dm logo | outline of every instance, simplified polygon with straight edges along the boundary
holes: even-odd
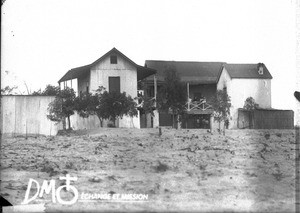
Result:
[[[55,180],[50,180],[48,185],[48,181],[44,180],[42,186],[40,187],[39,183],[35,180],[30,178],[29,181],[27,189],[25,194],[25,198],[22,204],[27,204],[32,201],[39,197],[37,196],[42,197],[44,193],[48,194],[52,191],[52,202],[56,204],[56,201],[61,204],[70,205],[75,203],[78,199],[78,191],[75,187],[70,185],[71,180],[72,181],[77,181],[77,177],[72,177],[68,174],[67,173],[66,177],[59,177],[60,180],[66,180],[66,184],[61,186],[56,189],[55,188]],[[64,187],[68,191],[72,190],[74,194],[74,196],[72,200],[68,201],[61,199],[60,192]],[[31,190],[32,183],[35,183],[37,187],[37,192],[29,199],[30,190]]]

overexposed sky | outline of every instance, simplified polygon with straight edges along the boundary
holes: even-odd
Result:
[[[272,75],[272,104],[273,108],[292,109],[295,103],[292,94],[295,89],[296,81],[296,41],[295,0],[85,0],[6,0],[2,6],[1,41],[1,70],[2,82],[1,87],[15,84],[19,85],[20,90],[24,89],[24,80],[31,90],[43,89],[48,84],[55,84],[69,69],[91,63],[114,47],[118,49],[138,64],[143,65],[146,60],[217,61],[232,63],[253,63],[264,62]]]

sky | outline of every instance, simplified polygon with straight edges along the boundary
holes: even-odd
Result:
[[[1,15],[1,87],[15,85],[19,86],[19,92],[27,94],[25,83],[30,91],[44,89],[47,84],[57,85],[58,80],[70,69],[91,63],[110,50],[115,47],[139,65],[144,65],[145,60],[205,61],[235,63],[264,63],[272,75],[272,107],[280,109],[294,109],[296,104],[292,94],[296,88],[296,0],[85,0],[6,0],[2,6]]]

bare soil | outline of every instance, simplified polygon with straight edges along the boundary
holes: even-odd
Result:
[[[228,130],[225,137],[216,132],[210,133],[205,130],[177,130],[164,128],[160,137],[158,129],[131,129],[103,128],[94,130],[71,132],[62,136],[48,137],[12,137],[2,138],[1,145],[1,195],[15,205],[20,205],[24,199],[29,179],[33,178],[42,184],[43,180],[55,179],[57,187],[64,183],[58,178],[67,174],[78,177],[77,181],[70,184],[77,188],[79,193],[104,194],[148,194],[148,201],[112,202],[105,200],[91,200],[91,202],[81,202],[80,198],[74,205],[64,205],[52,202],[51,195],[46,195],[29,203],[44,203],[48,212],[59,211],[73,212],[77,211],[96,212],[119,211],[167,211],[228,212],[232,211],[241,212],[295,212],[295,134],[293,130]],[[64,199],[72,199],[73,194],[66,191],[61,194]]]

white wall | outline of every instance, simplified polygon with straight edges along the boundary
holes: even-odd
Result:
[[[146,123],[147,121],[146,127],[148,128],[152,128],[151,123],[151,119],[153,119],[153,128],[155,128],[159,127],[159,115],[158,110],[154,110],[153,113],[153,118],[151,114],[152,113],[147,113],[146,116]]]
[[[47,118],[47,110],[49,103],[53,101],[56,98],[53,96],[21,96],[1,96],[1,133],[4,134],[14,135],[15,134],[29,134],[52,135],[56,135],[58,130],[61,126],[56,124],[48,119]]]
[[[226,69],[224,67],[223,69],[220,76],[219,80],[217,84],[217,90],[221,90],[225,87],[227,87],[227,92],[230,93],[231,93],[231,78],[228,73]]]
[[[74,114],[75,115],[70,116],[71,127],[73,130],[86,129],[92,129],[99,128],[101,126],[98,117],[95,115],[91,115],[87,118],[83,118],[78,115],[76,111]],[[66,124],[68,127],[68,122],[66,118]]]
[[[244,106],[245,101],[248,97],[252,97],[256,100],[255,101],[260,107],[265,108],[270,108],[271,106],[271,79],[232,79],[232,89],[230,94],[232,97],[232,104],[234,108],[239,108]]]
[[[91,68],[90,77],[90,92],[93,92],[98,89],[99,86],[104,86],[108,92],[109,88],[109,77],[120,77],[120,86],[121,92],[125,92],[133,98],[137,97],[137,71],[136,67],[119,55],[117,55],[118,64],[110,64],[110,56],[106,57],[93,67]],[[129,127],[140,128],[140,121],[139,116],[131,118],[127,116],[125,116],[119,120],[119,127]]]
[[[229,96],[231,96],[231,105],[232,103],[231,116],[232,118],[230,127],[233,128],[237,128],[238,111],[237,109],[243,107],[246,99],[251,96],[259,106],[259,107],[266,108],[271,108],[271,79],[232,79],[231,83],[232,87],[231,89],[231,93],[229,93]]]
[[[232,93],[232,80],[224,66],[219,79],[219,80],[217,84],[217,90],[221,90],[226,87],[227,87],[227,92],[230,97]],[[237,109],[231,108],[230,113],[231,114],[230,119],[230,123],[229,128],[234,128],[233,124],[234,122],[232,115],[237,111]],[[214,129],[218,129],[219,127],[219,123],[214,121],[213,116],[211,120],[212,122],[213,120],[212,127]],[[221,129],[223,129],[223,127],[224,123],[222,121],[221,125]],[[232,96],[231,98],[231,103],[232,101]]]

